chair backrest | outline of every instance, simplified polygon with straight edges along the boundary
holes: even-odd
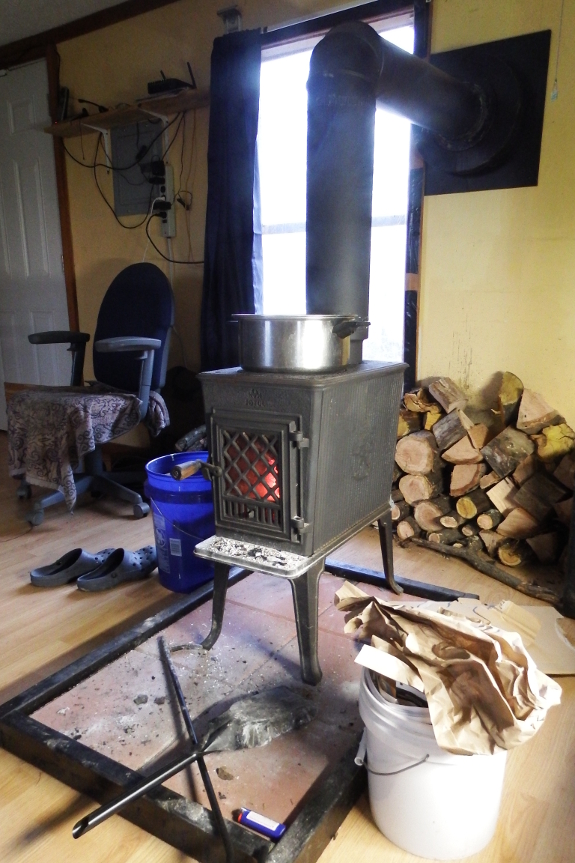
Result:
[[[174,321],[174,296],[166,275],[155,265],[150,263],[137,263],[127,267],[117,275],[106,292],[99,311],[94,340],[116,337],[138,336],[159,339],[163,346],[155,352],[151,389],[159,390],[165,381],[171,331]],[[140,377],[140,364],[127,353],[100,353],[94,350],[93,363],[95,376],[98,381],[123,390],[138,392]]]

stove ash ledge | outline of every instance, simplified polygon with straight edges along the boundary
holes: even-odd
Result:
[[[264,545],[245,542],[223,537],[213,536],[196,545],[194,553],[200,557],[233,566],[238,566],[289,578],[295,578],[307,571],[321,555],[307,557],[290,552],[284,552]]]

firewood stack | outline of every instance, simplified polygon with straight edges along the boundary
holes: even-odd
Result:
[[[450,378],[437,379],[426,388],[405,394],[399,419],[394,482],[392,493],[392,516],[399,540],[422,537],[433,543],[468,549],[470,556],[487,554],[507,566],[517,566],[532,557],[543,564],[557,563],[567,542],[575,479],[575,432],[541,395],[527,389],[513,373],[504,372],[496,410],[479,413],[467,407],[467,397]]]

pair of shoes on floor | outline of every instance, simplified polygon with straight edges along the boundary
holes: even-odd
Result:
[[[129,551],[122,548],[115,549],[110,548],[91,554],[80,548],[68,552],[52,564],[32,570],[30,574],[31,584],[41,587],[52,587],[59,586],[75,581],[79,589],[92,592],[106,590],[131,581],[142,580],[150,575],[157,568],[157,556],[155,546],[146,546],[136,551]]]

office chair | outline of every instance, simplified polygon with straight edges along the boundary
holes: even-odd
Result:
[[[23,478],[17,493],[19,497],[28,498],[31,492],[28,480],[60,489],[41,497],[25,517],[33,525],[42,524],[45,508],[65,500],[71,510],[77,494],[90,490],[94,496],[109,494],[133,504],[134,517],[141,518],[149,513],[149,507],[138,493],[124,485],[144,480],[144,471],[105,472],[102,461],[101,444],[125,432],[150,416],[147,409],[164,403],[158,397],[152,398],[165,382],[171,331],[174,321],[174,298],[168,278],[152,263],[139,263],[127,267],[117,275],[106,292],[99,311],[94,339],[93,364],[97,385],[81,387],[86,343],[90,337],[87,333],[60,331],[31,334],[28,338],[35,345],[69,343],[72,356],[71,387],[38,387],[15,394],[8,405],[10,475]],[[55,440],[50,442],[42,424],[46,416],[46,426],[51,416]],[[61,455],[62,464],[47,463],[54,451]],[[33,426],[37,428],[35,441],[26,439],[27,430]],[[43,482],[44,470],[56,482]],[[84,472],[75,473],[83,456]]]

